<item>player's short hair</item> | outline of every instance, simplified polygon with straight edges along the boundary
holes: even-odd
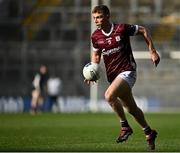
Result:
[[[105,5],[98,5],[94,7],[92,11],[92,13],[101,13],[101,12],[105,15],[110,15],[110,13],[109,8]]]

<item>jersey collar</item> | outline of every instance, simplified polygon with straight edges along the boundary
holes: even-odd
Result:
[[[107,33],[102,30],[101,30],[104,35],[106,36],[110,36],[110,35],[112,32],[114,28],[114,24],[112,22],[110,31],[111,32]]]

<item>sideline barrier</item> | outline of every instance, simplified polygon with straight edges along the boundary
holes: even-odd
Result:
[[[90,112],[91,105],[90,100],[84,97],[59,97],[58,100],[57,105],[53,104],[52,109],[51,108],[51,102],[49,99],[49,97],[46,97],[43,104],[40,109],[43,112]],[[0,97],[0,112],[5,113],[15,113],[30,112],[31,106],[31,98],[29,97],[22,97],[18,96],[20,97]],[[154,98],[148,99],[145,97],[135,97],[137,104],[144,112],[156,112],[160,110],[160,104],[158,100]],[[104,99],[100,99],[97,104],[98,112],[112,112],[112,109]]]

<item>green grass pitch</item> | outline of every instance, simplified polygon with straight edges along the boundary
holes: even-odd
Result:
[[[129,114],[128,116],[127,114],[130,125],[133,127],[134,132],[125,143],[119,144],[115,142],[116,137],[118,136],[120,127],[118,119],[116,115],[112,113],[99,113],[95,114],[87,113],[76,113],[72,114],[64,113],[66,114],[61,113],[57,114],[45,113],[34,116],[25,113],[23,114],[0,114],[0,151],[47,151],[70,152],[74,151],[79,152],[100,152],[147,152],[145,137],[140,127]],[[156,152],[180,152],[180,114],[178,113],[167,114],[163,113],[159,113],[153,114],[145,114],[146,118],[153,128],[157,129],[158,133],[157,144]]]

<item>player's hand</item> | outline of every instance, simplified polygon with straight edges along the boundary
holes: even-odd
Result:
[[[92,81],[85,79],[84,82],[89,85],[92,83],[92,84],[96,83],[96,81]]]
[[[156,68],[157,66],[158,65],[160,61],[160,57],[156,50],[154,50],[150,52],[151,56],[152,63],[155,65]]]

